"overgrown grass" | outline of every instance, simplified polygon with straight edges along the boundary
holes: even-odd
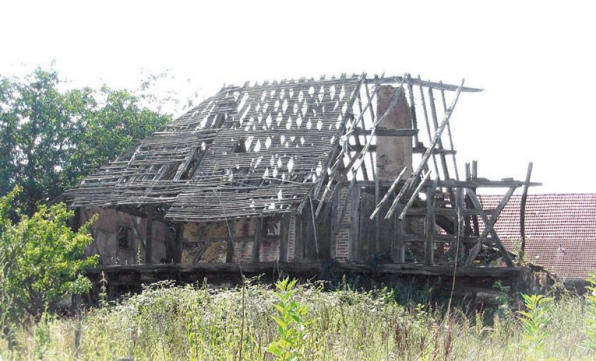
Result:
[[[485,313],[466,313],[456,308],[447,313],[432,305],[401,305],[394,301],[398,296],[393,291],[357,292],[346,287],[333,291],[324,291],[320,285],[286,285],[276,293],[271,287],[250,283],[236,289],[214,290],[204,286],[173,287],[170,283],[162,283],[117,304],[87,311],[81,319],[46,317],[28,331],[21,331],[18,348],[10,353],[3,339],[0,350],[3,359],[88,360],[112,360],[128,356],[136,360],[278,360],[275,349],[285,348],[288,352],[278,353],[289,359],[296,355],[305,360],[509,360],[549,359],[566,360],[596,359],[596,353],[589,347],[581,347],[591,342],[585,331],[594,327],[584,323],[585,308],[589,306],[584,297],[565,294],[537,310],[525,309],[529,313],[521,315],[508,309],[490,316]],[[80,329],[80,344],[77,350],[75,336]],[[533,354],[538,343],[540,354]],[[528,324],[532,326],[533,335],[528,332]]]

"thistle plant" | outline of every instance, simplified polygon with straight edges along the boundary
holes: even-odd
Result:
[[[545,341],[549,334],[547,328],[550,318],[549,314],[553,298],[540,295],[528,295],[522,294],[527,311],[518,311],[520,315],[520,320],[523,325],[523,333],[522,335],[524,342],[519,346],[523,349],[527,350],[531,359],[542,356]]]
[[[587,281],[589,285],[585,287],[587,290],[586,297],[586,304],[585,331],[585,335],[588,337],[582,345],[593,352],[596,352],[596,272],[591,273]]]
[[[272,316],[278,327],[279,339],[272,342],[267,349],[269,353],[273,354],[280,361],[298,360],[302,355],[305,342],[308,336],[306,327],[308,323],[305,319],[308,311],[307,307],[292,299],[295,292],[295,287],[297,280],[290,281],[288,277],[276,283],[277,292],[273,292],[278,302],[273,306],[277,309],[278,316]]]

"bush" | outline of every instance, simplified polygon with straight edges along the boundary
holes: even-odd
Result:
[[[92,241],[86,226],[75,232],[69,227],[68,222],[73,215],[62,203],[50,206],[40,206],[37,212],[30,217],[21,214],[12,207],[13,201],[21,190],[17,187],[6,196],[0,198],[0,325],[4,326],[20,324],[29,316],[37,317],[48,311],[54,311],[57,303],[67,295],[83,294],[91,288],[90,281],[81,274],[84,269],[97,265],[97,257],[84,258],[84,250]],[[9,215],[15,210],[21,220],[16,224],[12,222]]]

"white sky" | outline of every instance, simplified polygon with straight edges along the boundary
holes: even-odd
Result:
[[[532,189],[535,193],[573,192],[595,192],[592,145],[595,141],[596,121],[592,105],[596,83],[596,5],[588,1],[504,1],[489,3],[485,1],[360,1],[214,1],[209,4],[197,1],[0,1],[0,75],[27,74],[37,65],[48,66],[53,59],[60,73],[76,86],[97,86],[104,82],[112,87],[137,88],[142,72],[159,73],[170,68],[181,94],[188,91],[189,83],[204,97],[216,91],[225,83],[241,84],[246,80],[264,80],[328,74],[358,73],[399,75],[408,72],[426,79],[439,80],[456,84],[465,76],[467,85],[486,89],[482,94],[464,94],[451,120],[460,165],[475,159],[479,161],[479,176],[494,179],[505,177],[524,178],[528,161],[534,161],[533,180],[543,182],[545,186]]]

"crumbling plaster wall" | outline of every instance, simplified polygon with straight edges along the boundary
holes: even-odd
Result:
[[[94,238],[93,243],[87,247],[86,254],[89,255],[100,254],[100,265],[126,265],[144,263],[148,263],[145,257],[145,251],[144,242],[147,226],[147,222],[145,218],[135,216],[108,208],[93,208],[87,209],[83,208],[80,212],[80,224],[83,225],[91,219],[94,215],[98,215],[98,220],[91,225],[90,230]],[[151,262],[156,263],[169,262],[166,258],[166,249],[165,242],[168,230],[166,222],[154,221],[152,231],[153,245]],[[122,248],[118,241],[117,234],[120,227],[123,227],[129,231],[130,247]]]
[[[184,223],[182,229],[182,240],[183,244],[182,263],[188,265],[199,263],[225,263],[226,259],[229,235],[228,225],[224,222],[204,222],[202,223]],[[281,238],[281,233],[279,227],[280,222],[268,219],[264,221],[263,230],[258,230],[259,219],[255,218],[235,219],[231,224],[231,230],[234,242],[233,262],[247,263],[253,261],[253,256],[256,232],[262,232],[260,237],[259,258],[260,262],[278,261],[279,257]]]

